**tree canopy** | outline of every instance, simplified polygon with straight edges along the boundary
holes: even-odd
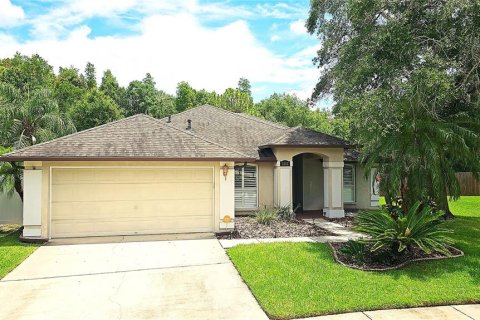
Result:
[[[74,67],[60,67],[57,74],[44,58],[37,55],[27,56],[16,53],[13,58],[0,59],[0,147],[12,149],[46,141],[72,132],[86,129],[140,113],[144,113],[157,118],[165,117],[204,104],[209,104],[235,112],[241,112],[261,117],[292,126],[303,126],[330,133],[338,133],[345,135],[344,127],[340,126],[329,112],[316,109],[307,102],[293,95],[285,94],[275,94],[255,104],[252,95],[252,85],[248,79],[242,77],[235,88],[228,88],[222,93],[200,89],[194,89],[188,82],[179,82],[175,96],[157,88],[155,80],[149,72],[142,80],[133,80],[125,87],[120,84],[111,70],[105,70],[98,86],[96,67],[89,61],[82,72]],[[7,179],[0,181],[0,188],[15,188],[21,191],[21,171],[15,165],[3,164],[1,170]]]
[[[474,172],[479,172],[480,74],[480,4],[477,0],[428,0],[406,1],[375,0],[369,1],[312,0],[306,27],[311,34],[317,35],[322,44],[315,61],[321,72],[313,95],[314,99],[333,96],[335,103],[333,112],[337,120],[342,118],[349,127],[349,138],[363,146],[364,161],[371,166],[379,165],[385,177],[382,183],[390,193],[399,188],[407,202],[413,203],[410,199],[427,196],[442,204],[444,210],[448,212],[447,194],[456,198],[459,194],[458,183],[452,174],[458,166]]]

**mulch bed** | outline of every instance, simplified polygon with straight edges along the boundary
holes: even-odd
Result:
[[[349,256],[343,254],[340,250],[345,243],[329,243],[336,261],[344,266],[365,271],[385,271],[399,269],[413,262],[417,261],[436,260],[460,257],[464,255],[463,251],[453,247],[449,247],[449,250],[452,256],[447,256],[437,253],[427,254],[418,249],[413,249],[393,260],[379,262],[377,261],[367,261],[363,263],[360,263],[354,260]]]
[[[254,217],[244,217],[240,216],[235,218],[235,229],[232,233],[216,235],[218,239],[241,239],[264,238],[278,238],[301,237],[335,235],[334,234],[319,227],[301,220],[277,220],[268,225],[259,224]]]

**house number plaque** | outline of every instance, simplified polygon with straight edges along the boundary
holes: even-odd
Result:
[[[290,166],[290,161],[286,160],[282,160],[281,162],[280,160],[280,166]]]

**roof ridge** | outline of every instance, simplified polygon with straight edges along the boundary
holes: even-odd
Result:
[[[264,119],[251,115],[246,114],[241,112],[237,113],[229,110],[214,106],[207,104],[203,104],[205,105],[201,105],[201,107],[205,106],[217,109],[233,115],[239,117],[249,120],[262,123],[267,125],[281,129],[286,129],[290,128],[290,127]]]
[[[301,126],[294,126],[296,127],[291,127],[283,134],[276,139],[269,142],[263,145],[271,145],[275,144],[283,139],[286,135],[291,133],[295,131],[296,130],[301,129],[320,134],[336,139],[340,140],[345,143],[348,144],[351,142],[344,139],[319,131],[309,128]]]
[[[292,132],[296,129],[300,127],[297,126],[295,127],[291,127],[285,131],[282,135],[277,138],[276,139],[269,142],[266,144],[274,144],[281,140],[283,138],[288,134]]]
[[[318,133],[331,137],[337,139],[342,140],[342,141],[347,143],[351,143],[352,142],[345,139],[323,132],[315,130],[310,128],[304,127],[299,126],[298,128],[304,129]]]
[[[14,150],[8,153],[2,155],[2,157],[10,155],[15,153],[18,151],[23,150],[21,151],[32,149],[30,148],[47,145],[51,143],[66,139],[67,138],[89,132],[95,129],[106,127],[112,125],[141,116],[146,116],[145,114],[141,113],[130,116],[107,123],[87,129],[80,131],[79,131],[63,136],[47,141],[37,144],[32,145],[19,149]]]
[[[188,132],[177,127],[173,125],[169,125],[166,123],[161,122],[161,120],[153,117],[149,115],[143,115],[151,119],[168,128],[172,128],[173,129],[192,136],[199,139],[204,141],[222,148],[240,155],[244,157],[250,158],[252,157],[245,154],[230,148],[217,143],[209,140],[203,137],[197,135],[191,132]]]

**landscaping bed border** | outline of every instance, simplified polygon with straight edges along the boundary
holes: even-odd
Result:
[[[359,266],[348,264],[340,260],[338,256],[337,250],[330,241],[328,244],[333,254],[334,261],[341,265],[349,268],[364,271],[387,271],[400,269],[414,262],[424,261],[437,260],[441,260],[445,259],[456,258],[464,256],[464,252],[461,250],[452,246],[447,246],[451,249],[458,253],[451,256],[443,256],[433,257],[417,258],[408,260],[401,263],[397,265],[383,268],[363,268]]]

